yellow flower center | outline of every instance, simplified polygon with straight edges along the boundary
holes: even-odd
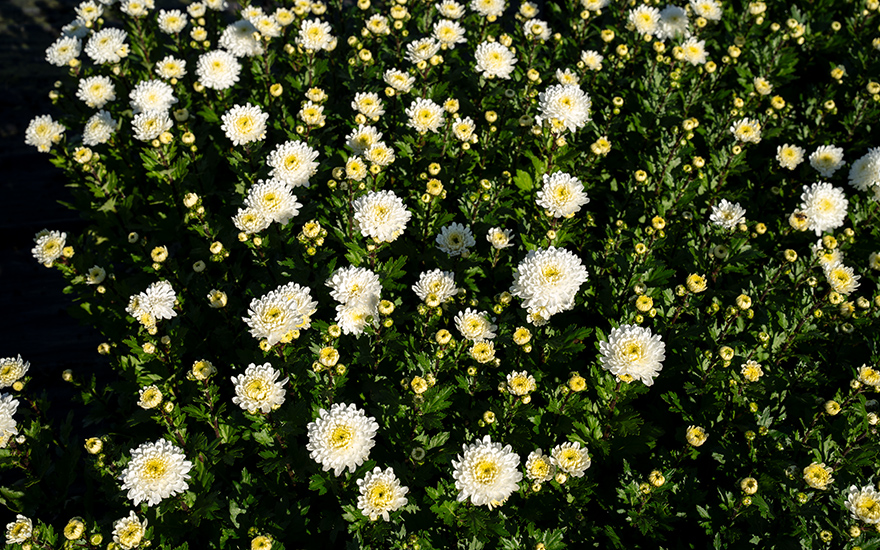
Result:
[[[392,487],[386,482],[380,481],[373,484],[369,490],[367,496],[368,501],[372,507],[382,509],[387,508],[392,504],[393,496]]]
[[[538,459],[532,464],[531,471],[533,477],[538,478],[542,478],[546,477],[549,472],[550,466],[546,460],[542,459]]]
[[[624,344],[621,354],[624,360],[631,363],[641,360],[644,355],[644,349],[640,343],[632,341]]]
[[[498,477],[500,469],[495,461],[484,459],[476,463],[473,467],[473,474],[476,481],[481,484],[486,485],[493,484]]]
[[[257,401],[261,401],[267,398],[269,391],[269,386],[264,379],[258,378],[253,378],[245,384],[244,391],[245,395],[250,399]]]
[[[880,502],[869,496],[862,496],[856,504],[857,515],[868,520],[875,520],[880,519]]]
[[[348,448],[353,438],[353,431],[348,425],[336,425],[330,435],[329,442],[332,447],[336,449],[344,449]]]
[[[557,265],[549,265],[542,268],[541,274],[544,279],[548,282],[553,283],[557,282],[561,276],[561,271]]]
[[[165,458],[154,457],[147,460],[144,464],[141,471],[142,477],[152,480],[157,480],[163,478],[168,470]]]

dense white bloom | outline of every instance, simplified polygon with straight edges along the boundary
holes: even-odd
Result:
[[[270,345],[275,345],[290,332],[299,328],[303,324],[304,316],[298,302],[290,300],[284,293],[274,290],[259,298],[255,298],[251,300],[248,311],[248,316],[241,319],[249,326],[251,335],[258,339],[266,339]]]
[[[273,17],[267,15],[263,15],[256,18],[251,19],[251,23],[255,26],[264,39],[268,39],[275,38],[280,36],[282,27]]]
[[[127,37],[127,33],[123,30],[115,28],[105,28],[92,35],[85,47],[86,54],[97,64],[113,63],[117,63],[129,54],[129,48],[125,41]]]
[[[434,37],[427,37],[421,39],[415,40],[407,44],[407,50],[406,59],[415,64],[422,62],[426,62],[440,50],[441,44]]]
[[[46,51],[46,61],[53,65],[60,67],[67,66],[72,60],[77,58],[81,52],[81,42],[79,38],[72,36],[62,36],[55,41]]]
[[[127,496],[136,506],[143,502],[147,502],[148,506],[154,506],[167,497],[176,495],[188,489],[186,481],[190,477],[188,473],[192,467],[192,463],[187,460],[181,449],[164,439],[151,443],[145,443],[131,450],[132,458],[120,476],[123,490],[127,491]]]
[[[463,445],[462,453],[452,463],[456,489],[460,491],[456,500],[460,502],[469,498],[474,505],[486,505],[490,510],[503,504],[516,489],[523,476],[519,469],[520,458],[512,449],[510,445],[505,446],[491,441],[491,436],[487,435],[482,439],[470,445]]]
[[[141,309],[145,312],[150,314],[156,319],[171,319],[178,314],[173,310],[176,299],[176,295],[171,284],[166,281],[159,281],[151,284],[144,292],[139,295],[139,304]]]
[[[590,118],[591,98],[579,86],[555,84],[548,87],[546,91],[539,94],[538,98],[539,102],[540,116],[536,117],[536,121],[540,126],[546,120],[556,132],[562,128],[557,128],[557,124],[573,132],[583,127]]]
[[[61,140],[65,127],[58,122],[54,121],[50,115],[42,115],[31,120],[25,132],[25,143],[35,147],[41,152],[49,152],[53,144]]]
[[[598,11],[605,7],[609,4],[611,0],[581,0],[581,4],[585,10],[594,11]]]
[[[549,481],[554,477],[556,471],[556,467],[550,456],[544,455],[542,449],[539,448],[528,455],[525,465],[526,477],[533,481],[540,482],[538,483]]]
[[[514,295],[524,300],[523,307],[531,312],[536,311],[545,319],[561,311],[568,310],[574,306],[574,299],[580,287],[588,278],[588,274],[579,257],[566,249],[551,248],[532,250],[518,265],[510,291]]]
[[[155,7],[153,0],[120,0],[120,11],[128,15],[136,18],[145,16],[150,12],[148,11]]]
[[[324,107],[309,100],[303,102],[298,115],[300,119],[309,126],[316,127],[323,127],[326,121],[326,117],[323,113],[324,111]]]
[[[312,299],[309,288],[293,282],[290,282],[275,288],[275,294],[286,302],[287,309],[293,311],[300,321],[296,326],[297,331],[307,329],[311,326],[311,317],[316,311],[318,303]]]
[[[44,229],[36,234],[34,239],[35,243],[32,253],[35,259],[42,264],[48,267],[57,259],[61,257],[66,241],[66,233],[57,231],[49,231]]]
[[[382,142],[377,142],[370,147],[364,154],[365,159],[375,165],[381,166],[383,167],[392,164],[396,158],[393,149]]]
[[[346,137],[346,144],[353,150],[356,155],[363,155],[368,149],[381,140],[382,134],[375,127],[361,124]]]
[[[406,208],[402,200],[391,191],[384,190],[376,192],[371,191],[355,200],[352,205],[354,213],[353,215],[355,228],[365,237],[371,237],[378,242],[392,242],[403,233],[412,215]]]
[[[383,35],[390,34],[391,29],[388,24],[388,18],[380,14],[374,14],[365,21],[365,27],[367,30],[375,35]]]
[[[748,142],[758,144],[761,140],[761,126],[759,122],[746,117],[733,123],[730,130],[736,140],[744,143]]]
[[[433,29],[433,35],[443,48],[454,49],[457,44],[466,43],[465,30],[457,21],[446,19],[441,19],[434,24]]]
[[[705,40],[699,40],[695,37],[689,37],[681,46],[684,60],[695,66],[705,64],[707,61],[707,53],[705,49]]]
[[[780,165],[780,166],[793,171],[804,159],[805,150],[797,145],[785,144],[777,147],[777,154],[776,158]]]
[[[337,313],[335,318],[336,322],[344,334],[352,334],[359,338],[369,323],[378,328],[378,310],[376,305],[372,306],[362,303],[353,303],[351,304],[339,304],[336,308]]]
[[[498,250],[512,246],[513,246],[512,240],[513,236],[511,230],[494,227],[489,229],[486,237],[488,242],[490,242],[493,247]]]
[[[843,225],[847,214],[848,202],[843,189],[834,187],[828,182],[819,182],[803,187],[801,208],[808,217],[808,229],[814,230],[817,236],[825,231],[838,228]]]
[[[697,15],[706,19],[716,21],[721,19],[722,11],[720,3],[716,0],[690,0],[690,4],[692,8]]]
[[[516,396],[524,396],[536,390],[536,382],[533,376],[526,371],[513,371],[506,376],[506,385],[507,391]]]
[[[186,75],[186,63],[184,60],[176,58],[168,54],[166,57],[156,63],[154,70],[159,77],[166,79],[179,79]]]
[[[826,263],[823,267],[824,272],[827,281],[832,290],[844,295],[848,295],[855,291],[859,286],[859,282],[860,276],[856,275],[853,269],[844,265],[838,261]]]
[[[436,8],[441,16],[450,19],[458,19],[464,16],[465,12],[465,7],[454,0],[441,0],[441,2],[435,5]]]
[[[197,63],[196,74],[199,80],[205,87],[217,90],[223,90],[229,88],[239,81],[239,74],[241,70],[241,65],[233,55],[223,50],[214,50],[205,53],[200,56]]]
[[[472,0],[470,3],[470,8],[485,17],[500,17],[505,8],[505,0]]]
[[[605,58],[598,52],[593,50],[581,51],[581,60],[587,69],[594,71],[600,71],[602,68],[602,62]]]
[[[591,461],[586,448],[581,448],[579,442],[566,442],[554,447],[551,452],[553,464],[560,470],[565,473],[574,477],[582,477],[586,469],[591,466]]]
[[[341,303],[349,305],[362,304],[372,308],[378,303],[382,287],[378,275],[369,269],[350,266],[337,269],[325,284],[333,290],[330,294],[332,298]]]
[[[841,167],[845,164],[843,160],[844,148],[824,145],[818,147],[809,157],[810,164],[815,169],[824,177],[829,178]]]
[[[756,92],[761,95],[768,95],[773,91],[773,86],[766,78],[758,76],[754,78],[753,82]]]
[[[6,541],[8,545],[25,543],[33,534],[33,527],[31,519],[21,514],[17,514],[15,521],[11,522],[6,525]]]
[[[474,246],[476,242],[470,227],[457,223],[453,223],[443,227],[436,238],[436,243],[438,248],[450,256],[458,256],[466,253],[468,248]]]
[[[628,20],[639,34],[651,36],[658,32],[660,28],[661,15],[659,10],[654,7],[642,4],[629,12]]]
[[[370,472],[366,473],[363,479],[356,480],[359,488],[358,507],[363,513],[373,521],[377,520],[380,516],[386,521],[390,521],[389,513],[397,510],[408,503],[406,496],[409,489],[405,486],[401,486],[399,479],[394,474],[393,469],[389,467],[384,472],[377,466]]]
[[[523,24],[523,33],[527,39],[534,39],[546,41],[550,39],[551,31],[547,22],[537,19],[528,19]]]
[[[652,335],[650,328],[647,328],[626,324],[612,330],[608,337],[608,342],[600,341],[601,364],[603,368],[618,377],[628,376],[641,381],[648,386],[653,385],[653,381],[662,368],[662,362],[665,358],[665,345],[660,335]]]
[[[817,260],[822,268],[825,269],[831,264],[838,262],[842,262],[844,254],[839,247],[829,250],[825,248],[821,238],[811,248],[814,256],[816,256]]]
[[[543,174],[543,188],[537,192],[537,204],[548,211],[555,217],[569,217],[580,210],[583,205],[589,203],[589,199],[584,191],[583,184],[575,177],[561,171],[557,171],[551,175]]]
[[[18,434],[16,423],[13,416],[16,413],[19,402],[8,394],[0,394],[0,449],[6,448],[8,442],[11,437]]]
[[[268,113],[264,113],[259,107],[248,103],[244,105],[235,105],[221,117],[223,123],[221,128],[229,139],[237,146],[265,139],[266,123],[269,117]]]
[[[291,193],[290,188],[283,182],[274,178],[267,181],[260,180],[248,190],[248,194],[245,200],[245,204],[263,216],[282,225],[286,225],[290,220],[297,215],[302,204],[297,202],[297,197]]]
[[[0,389],[11,386],[26,374],[29,368],[29,362],[24,361],[19,354],[17,357],[0,358]]]
[[[252,208],[247,207],[239,209],[236,215],[232,219],[236,228],[248,235],[263,231],[271,225],[272,220],[262,215],[256,210]]]
[[[660,17],[659,28],[656,34],[657,38],[663,40],[669,38],[684,37],[686,38],[690,36],[689,23],[686,10],[677,6],[667,5],[664,9],[660,11]]]
[[[272,168],[269,175],[283,182],[290,187],[296,187],[300,186],[309,187],[309,178],[316,174],[319,163],[315,161],[319,154],[305,142],[289,141],[277,147],[267,158],[267,164]]]
[[[851,512],[853,518],[868,524],[876,524],[880,523],[880,494],[875,489],[872,483],[859,489],[855,484],[849,487],[845,507]]]
[[[352,404],[333,404],[330,410],[320,409],[318,418],[307,426],[309,442],[306,447],[312,459],[322,465],[324,472],[333,469],[334,475],[339,476],[346,467],[353,473],[369,456],[370,451],[375,444],[375,435],[379,427],[374,418],[366,416],[365,412]]]
[[[273,368],[269,362],[259,366],[251,363],[243,374],[231,377],[236,395],[231,401],[253,415],[259,410],[264,413],[268,413],[278,408],[285,400],[285,393],[283,386],[287,383],[288,378],[278,381],[281,373]]]
[[[383,78],[386,83],[399,93],[408,93],[415,82],[415,78],[407,73],[393,68],[385,71]]]
[[[264,54],[262,42],[254,37],[254,33],[258,32],[257,28],[248,20],[242,19],[226,27],[220,37],[218,44],[219,47],[227,51],[236,57],[252,57]]]
[[[446,300],[455,296],[459,292],[454,281],[454,273],[450,272],[445,272],[439,269],[430,271],[421,273],[418,282],[412,286],[412,289],[420,299],[432,307],[435,307]]]
[[[375,120],[385,113],[382,101],[376,93],[370,92],[358,92],[351,104],[351,108],[367,117]]]
[[[416,98],[405,112],[409,119],[407,124],[420,133],[423,134],[429,131],[437,133],[444,121],[444,109],[429,99],[421,98]]]
[[[139,546],[145,534],[148,523],[146,517],[141,523],[134,511],[130,511],[129,516],[120,519],[115,522],[113,527],[112,536],[113,541],[117,544],[124,550],[130,550]]]
[[[453,135],[458,139],[464,142],[470,141],[474,138],[475,122],[469,117],[464,117],[455,120],[452,125]]]
[[[296,39],[296,43],[307,50],[317,51],[318,50],[329,50],[333,41],[333,37],[331,33],[331,28],[328,23],[314,19],[309,19],[302,22],[299,33]]]
[[[739,203],[732,203],[723,198],[718,205],[712,205],[712,212],[709,218],[711,222],[728,230],[732,230],[736,229],[738,225],[744,221],[745,217],[745,210]]]
[[[476,70],[487,78],[495,78],[510,79],[517,59],[514,54],[509,48],[498,42],[482,42],[477,47],[475,52]]]
[[[464,338],[473,341],[495,339],[497,326],[492,323],[488,318],[487,312],[478,312],[468,307],[466,310],[460,312],[455,316],[454,321],[457,328]]]
[[[880,147],[876,147],[871,149],[863,156],[854,162],[850,170],[848,177],[850,185],[861,191],[865,191],[872,187],[876,188],[880,187]]]
[[[81,18],[77,18],[62,27],[62,36],[68,38],[76,38],[81,39],[88,35],[91,31],[91,30]]]
[[[160,9],[158,16],[158,26],[161,31],[168,34],[176,34],[181,32],[187,25],[187,16],[179,10],[168,10]]]
[[[150,111],[167,111],[179,101],[174,96],[172,87],[166,83],[160,80],[146,80],[138,83],[132,90],[129,95],[130,103],[134,114]]]
[[[132,121],[132,125],[135,139],[142,141],[150,141],[156,139],[164,132],[169,130],[173,127],[173,123],[168,115],[167,111],[147,111],[135,115]]]
[[[80,3],[75,9],[75,13],[77,14],[77,18],[84,22],[96,21],[103,13],[103,6],[99,3],[92,0],[87,0]]]

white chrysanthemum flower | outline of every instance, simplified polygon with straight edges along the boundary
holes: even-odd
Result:
[[[377,93],[367,92],[361,92],[356,94],[354,99],[351,104],[352,109],[375,121],[379,117],[385,114],[383,103]]]
[[[507,375],[506,380],[507,389],[512,395],[519,396],[527,395],[536,390],[536,382],[533,376],[526,371],[514,371]]]
[[[843,254],[840,247],[829,250],[825,248],[821,238],[811,248],[812,251],[820,265],[824,269],[831,264],[843,261]]]
[[[95,114],[87,121],[83,131],[83,144],[87,146],[93,146],[105,143],[111,138],[113,133],[116,131],[117,123],[107,111],[102,110]]]
[[[708,20],[717,21],[721,19],[722,11],[720,3],[716,0],[690,0],[690,4],[695,13],[699,16]]]
[[[810,164],[815,169],[824,177],[831,178],[837,170],[844,165],[843,156],[844,151],[842,147],[826,146],[819,146],[809,157]]]
[[[234,55],[223,50],[214,50],[203,54],[199,57],[196,70],[196,74],[199,80],[205,87],[217,90],[224,90],[231,87],[239,81],[239,74],[241,70],[241,65],[237,60]]]
[[[251,21],[266,14],[264,10],[260,7],[256,5],[245,5],[242,10],[240,14],[242,18]]]
[[[252,414],[256,414],[257,409],[266,414],[280,407],[285,402],[285,391],[282,386],[287,383],[288,378],[277,381],[281,374],[268,363],[258,366],[251,363],[243,374],[231,378],[234,385],[236,396],[232,398],[233,403]]]
[[[660,17],[659,28],[656,33],[657,39],[662,40],[669,38],[683,37],[686,38],[690,36],[689,23],[686,10],[677,6],[667,5],[664,9],[659,12]]]
[[[262,42],[254,37],[254,33],[258,32],[257,28],[249,21],[245,19],[241,19],[225,28],[218,41],[218,46],[236,57],[252,57],[262,55],[264,52]]]
[[[758,144],[761,140],[761,126],[759,122],[747,117],[734,122],[730,128],[730,131],[737,141],[746,143],[747,142]]]
[[[582,477],[584,473],[591,465],[591,461],[586,448],[581,448],[579,442],[566,442],[554,447],[551,452],[552,461],[557,468],[567,474],[574,477]]]
[[[225,11],[228,7],[228,3],[224,0],[203,0],[203,3],[209,8],[215,11]]]
[[[609,4],[611,0],[581,0],[581,4],[585,10],[593,11],[595,12],[601,10]]]
[[[808,217],[808,229],[814,230],[817,236],[828,230],[835,229],[843,225],[847,215],[848,201],[845,196],[843,189],[834,187],[829,183],[825,182],[819,182],[803,188],[801,208]]]
[[[74,59],[78,58],[81,52],[81,42],[79,38],[71,36],[62,36],[55,41],[46,51],[46,61],[54,66],[63,67],[67,66]]]
[[[525,465],[526,477],[533,481],[541,483],[552,480],[556,472],[556,467],[550,456],[544,455],[542,449],[539,448],[528,455]]]
[[[387,84],[399,93],[408,93],[415,82],[415,78],[407,73],[393,68],[385,71],[383,79]]]
[[[139,295],[140,299],[139,301],[141,309],[157,319],[171,319],[178,314],[173,310],[176,299],[176,294],[171,284],[166,281],[159,281],[151,284],[144,292]]]
[[[486,237],[488,242],[490,242],[493,247],[498,250],[509,247],[513,245],[512,241],[513,237],[512,230],[504,229],[498,227],[494,227],[489,229]]]
[[[539,107],[541,115],[536,118],[536,122],[541,126],[545,120],[555,129],[554,121],[574,133],[578,128],[582,128],[590,118],[591,99],[578,85],[550,85],[547,90],[539,94]]]
[[[587,69],[594,71],[600,71],[602,68],[602,64],[604,57],[598,52],[593,50],[581,51],[581,60]]]
[[[438,248],[450,256],[458,256],[466,253],[468,249],[476,244],[473,234],[469,226],[465,226],[458,223],[453,223],[443,227],[436,238],[436,243]]]
[[[148,522],[146,518],[141,522],[133,510],[129,515],[114,522],[112,537],[113,541],[117,544],[124,550],[131,550],[139,546],[146,532]]]
[[[181,449],[164,439],[152,443],[145,443],[131,450],[132,458],[119,478],[122,482],[122,489],[127,491],[127,498],[133,501],[135,507],[144,501],[150,506],[154,506],[164,499],[186,491],[188,487],[186,481],[191,476],[187,475],[193,464],[187,460]]]
[[[457,44],[462,44],[467,42],[465,35],[465,29],[456,21],[448,19],[441,19],[434,24],[433,29],[433,35],[440,44],[441,48],[454,49]]]
[[[477,72],[481,73],[487,78],[495,78],[510,79],[517,59],[514,54],[509,48],[498,42],[482,42],[477,47],[475,52],[476,68]]]
[[[859,286],[859,282],[860,276],[855,274],[853,268],[844,265],[838,261],[829,263],[823,266],[826,279],[832,290],[844,295],[848,295],[855,291]]]
[[[705,40],[699,40],[695,37],[689,37],[681,46],[684,60],[695,66],[705,64],[707,61],[707,53],[705,47]]]
[[[370,147],[364,154],[364,158],[371,163],[383,167],[388,166],[394,162],[396,158],[395,154],[392,148],[382,142],[377,142]]]
[[[122,12],[132,17],[136,18],[146,16],[150,10],[154,8],[154,2],[151,0],[121,0],[119,9]]]
[[[601,364],[603,368],[618,377],[628,376],[641,381],[648,386],[653,385],[653,381],[662,368],[662,362],[665,358],[665,345],[660,335],[652,335],[650,328],[647,328],[626,324],[612,330],[608,337],[608,342],[600,341]]]
[[[84,22],[89,22],[97,20],[103,13],[103,6],[99,3],[92,0],[87,0],[82,2],[74,8],[78,18]]]
[[[860,489],[854,485],[850,486],[845,504],[846,508],[850,511],[853,518],[862,522],[873,525],[880,523],[880,495],[872,484],[863,487]]]
[[[166,57],[156,63],[154,70],[159,77],[165,79],[179,79],[186,75],[186,63],[184,60],[176,58],[168,54]]]
[[[302,320],[294,327],[298,330],[304,330],[310,328],[312,315],[316,312],[318,303],[312,299],[309,288],[292,282],[290,282],[275,288],[275,294],[286,301],[287,308],[292,311]]]
[[[41,152],[49,152],[53,144],[61,140],[65,129],[64,125],[54,121],[50,115],[42,115],[31,120],[25,132],[25,143],[35,147]]]
[[[375,307],[378,303],[382,287],[378,275],[369,269],[351,266],[337,269],[325,284],[332,289],[330,296],[340,303],[351,305],[363,304],[371,308]]]
[[[358,507],[365,516],[369,517],[371,521],[376,521],[380,516],[386,521],[390,521],[389,513],[393,512],[406,505],[408,500],[405,496],[408,492],[408,488],[401,485],[399,480],[394,474],[393,469],[389,467],[384,472],[377,466],[370,472],[366,473],[363,479],[356,480],[359,488]]]
[[[549,175],[544,173],[542,189],[537,192],[537,204],[548,211],[555,217],[569,217],[580,210],[582,206],[589,203],[589,199],[584,191],[583,184],[575,177],[563,172],[559,171]]]
[[[558,83],[564,85],[579,85],[579,79],[576,73],[572,72],[571,69],[566,68],[565,70],[557,69],[555,73],[555,77]]]
[[[142,141],[150,141],[156,139],[164,132],[170,130],[173,126],[173,122],[166,111],[147,111],[135,115],[132,121],[132,125],[135,139]]]
[[[365,21],[365,28],[374,35],[383,35],[390,34],[391,29],[388,23],[388,18],[380,14],[374,14]]]
[[[876,188],[880,187],[880,147],[876,147],[871,149],[863,156],[854,162],[850,170],[848,177],[850,185],[861,191],[866,191],[870,188]]]
[[[440,50],[441,44],[434,37],[428,37],[416,40],[407,44],[406,59],[415,65],[422,61],[426,62]]]
[[[430,271],[421,273],[418,282],[411,287],[418,297],[432,307],[436,306],[455,296],[459,292],[454,281],[454,273],[450,272],[445,272],[439,269]]]
[[[283,182],[274,178],[267,181],[260,180],[248,190],[248,194],[245,200],[245,205],[253,209],[263,216],[282,225],[286,225],[290,220],[297,215],[302,204],[297,202],[297,197],[291,193],[290,188]]]
[[[179,10],[168,10],[160,9],[158,16],[158,25],[160,30],[167,34],[178,34],[187,26],[187,16]]]
[[[367,125],[360,125],[346,137],[346,144],[353,150],[356,155],[363,155],[368,149],[381,140],[382,134],[375,127]]]
[[[354,212],[353,216],[355,228],[365,237],[370,237],[379,242],[394,242],[403,232],[412,215],[406,208],[402,200],[391,191],[384,190],[376,192],[371,191],[355,200],[352,205]]]
[[[85,47],[85,52],[96,64],[117,63],[123,58],[128,56],[129,48],[125,41],[127,37],[127,33],[123,30],[114,28],[105,28],[92,35]]]
[[[472,0],[470,3],[470,8],[485,17],[497,17],[501,16],[505,8],[505,0]]]
[[[520,458],[512,449],[510,445],[505,446],[491,441],[491,436],[487,435],[482,439],[470,445],[463,445],[462,453],[452,463],[456,489],[460,491],[457,498],[459,502],[469,499],[475,505],[486,505],[490,510],[503,504],[516,489],[523,476],[519,469]]]
[[[345,335],[352,334],[359,338],[369,323],[374,327],[378,327],[378,310],[376,306],[360,303],[353,303],[351,304],[339,304],[336,308],[337,313],[335,317],[335,321]]]
[[[20,402],[8,394],[0,394],[0,449],[5,448],[10,438],[18,434],[18,430],[13,416],[16,412]]]
[[[465,15],[465,7],[454,0],[443,0],[435,6],[441,16],[450,19],[459,19]]]
[[[550,39],[551,31],[547,22],[537,19],[528,19],[523,24],[523,32],[526,38],[531,40],[535,39],[545,41]]]
[[[24,361],[19,354],[17,357],[0,358],[0,389],[11,386],[25,375],[30,367],[29,362]]]
[[[25,543],[33,535],[33,527],[31,519],[21,514],[17,514],[15,521],[11,522],[6,525],[6,541],[8,545]]]
[[[144,386],[139,391],[139,398],[137,403],[140,408],[147,410],[152,409],[158,406],[163,401],[163,396],[157,385]]]
[[[62,36],[68,38],[76,38],[81,39],[87,36],[91,32],[90,28],[86,26],[86,22],[77,17],[77,18],[62,27]]]
[[[379,427],[374,418],[366,416],[365,412],[352,404],[336,403],[328,410],[320,409],[318,418],[307,426],[309,442],[306,446],[311,458],[322,465],[324,472],[333,469],[334,475],[339,476],[346,467],[353,473],[369,456],[370,451],[375,444],[375,435]]]
[[[290,187],[296,187],[300,186],[309,187],[309,180],[317,171],[319,164],[315,160],[319,153],[304,142],[289,141],[277,147],[267,158],[267,164],[272,168],[269,175],[283,182]]]
[[[138,83],[132,90],[129,95],[130,103],[134,114],[150,111],[168,111],[172,106],[178,102],[177,98],[174,96],[172,87],[166,83],[160,80],[145,80]]]
[[[452,130],[455,137],[463,142],[467,142],[471,141],[474,135],[475,127],[474,121],[469,117],[464,117],[454,121],[452,125]]]
[[[235,105],[221,117],[223,123],[221,128],[236,147],[265,139],[266,125],[269,115],[265,113],[257,106],[248,103],[244,105]]]
[[[272,220],[262,215],[256,210],[252,208],[241,208],[232,219],[236,228],[248,235],[258,233],[268,228],[271,224]]]
[[[303,20],[300,30],[296,39],[296,43],[305,49],[314,51],[329,49],[333,41],[332,30],[328,23],[314,19]]]
[[[262,15],[262,16],[252,19],[251,22],[262,36],[265,39],[275,38],[280,36],[282,27],[273,17],[266,15]]]
[[[497,326],[492,323],[488,318],[487,312],[478,312],[468,307],[465,311],[461,311],[455,316],[454,321],[457,328],[464,338],[473,341],[495,339]]]
[[[738,203],[732,203],[723,198],[718,205],[713,205],[709,220],[713,223],[720,226],[725,229],[730,230],[736,229],[739,224],[744,222],[746,210]]]
[[[429,99],[421,98],[416,98],[405,111],[408,118],[408,125],[420,133],[423,134],[429,131],[436,133],[444,123],[444,112],[443,108]]]
[[[656,7],[648,6],[643,4],[630,11],[628,17],[628,21],[634,26],[636,31],[641,35],[645,35],[652,36],[660,30],[661,13]]]
[[[776,158],[782,168],[783,167],[793,171],[804,159],[805,150],[797,145],[785,144],[777,147],[777,154]]]
[[[321,127],[325,124],[326,118],[324,114],[324,107],[309,100],[302,103],[302,105],[298,114],[299,118],[307,125],[313,127]]]
[[[362,181],[368,175],[368,167],[362,158],[358,156],[352,156],[347,159],[345,167],[345,177],[356,182]]]
[[[754,77],[753,82],[756,92],[760,95],[768,95],[773,91],[773,86],[765,77]]]
[[[270,346],[276,344],[290,332],[299,328],[303,323],[303,315],[299,307],[285,296],[283,292],[271,291],[262,297],[251,299],[248,311],[248,317],[241,318],[250,328],[250,333],[254,338],[267,340]]]
[[[549,247],[551,248],[532,250],[518,265],[510,291],[514,295],[524,300],[522,305],[531,313],[537,313],[545,320],[558,312],[571,309],[574,305],[575,297],[580,287],[588,279],[588,274],[580,259],[570,251]]]
[[[57,231],[49,231],[44,229],[36,234],[34,239],[35,245],[32,250],[32,254],[37,261],[46,266],[50,267],[54,261],[61,257],[63,249],[66,243],[66,233]]]

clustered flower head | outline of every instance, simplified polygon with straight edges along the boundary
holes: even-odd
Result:
[[[190,478],[188,474],[193,464],[187,460],[181,449],[164,439],[151,443],[145,443],[131,450],[132,458],[120,476],[123,491],[127,491],[127,497],[136,506],[145,501],[150,506],[154,506],[164,499],[186,491],[188,487],[186,480]]]
[[[511,294],[523,299],[523,307],[529,311],[529,321],[537,325],[544,324],[551,316],[574,307],[574,299],[581,286],[588,278],[587,271],[580,258],[568,250],[551,247],[550,248],[533,250],[524,258],[517,268],[510,291]]]
[[[289,379],[277,380],[282,374],[268,363],[259,366],[251,363],[243,374],[231,378],[234,385],[236,396],[232,398],[232,402],[253,415],[258,410],[264,413],[268,413],[278,408],[285,400],[285,392],[283,387]]]
[[[573,133],[583,127],[590,119],[590,111],[592,104],[590,97],[578,85],[570,85],[554,84],[538,95],[540,115],[535,119],[538,125],[548,124],[555,133],[560,133],[563,128]]]
[[[371,191],[355,200],[352,205],[354,212],[353,217],[356,229],[365,237],[370,237],[377,242],[394,242],[403,232],[412,215],[400,198],[391,191],[384,190],[382,191]]]
[[[337,269],[326,283],[332,290],[331,296],[340,303],[336,308],[337,312],[336,321],[343,333],[360,336],[368,324],[378,327],[378,306],[382,287],[377,274],[369,269],[352,267]]]
[[[19,401],[8,394],[0,394],[0,449],[6,448],[10,438],[18,434],[18,430],[15,419],[13,417],[16,413]]]
[[[490,510],[503,504],[516,489],[523,476],[519,469],[520,458],[508,445],[504,446],[491,440],[491,436],[485,435],[483,439],[469,445],[463,445],[462,452],[452,463],[456,488],[459,492],[457,499],[460,502],[470,499],[473,504],[479,506],[487,506]]]
[[[250,303],[248,310],[248,317],[242,318],[250,328],[251,335],[259,339],[266,339],[271,347],[283,339],[292,338],[295,331],[308,328],[310,324],[311,316],[317,311],[317,303],[311,299],[310,288],[292,282],[280,286],[261,297],[253,299]]]
[[[548,211],[555,217],[569,217],[573,215],[589,202],[582,183],[575,177],[563,172],[559,171],[551,174],[543,174],[543,187],[537,194],[537,204]]]
[[[155,325],[158,320],[174,318],[177,314],[174,310],[176,299],[176,294],[170,283],[166,281],[159,281],[151,284],[145,291],[130,297],[126,311],[133,317],[147,327]]]
[[[307,426],[309,442],[306,447],[312,459],[321,464],[324,471],[333,470],[335,476],[339,476],[347,468],[352,473],[369,457],[370,451],[375,444],[375,435],[379,427],[374,418],[366,416],[365,412],[352,404],[337,403],[331,406],[330,410],[320,408],[318,418]]]
[[[372,471],[367,473],[362,479],[356,480],[359,488],[358,507],[367,517],[374,521],[381,517],[385,522],[390,521],[390,513],[399,509],[407,504],[408,500],[405,496],[409,488],[400,484],[400,480],[394,475],[393,469],[389,467],[384,471],[377,465]]]
[[[649,328],[625,324],[612,330],[608,337],[608,341],[600,342],[601,363],[602,367],[621,379],[636,379],[648,386],[653,385],[654,378],[658,375],[662,367],[662,362],[665,358],[665,344],[662,340],[660,335],[653,335]]]

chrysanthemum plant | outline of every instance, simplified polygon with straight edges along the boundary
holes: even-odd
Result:
[[[880,546],[880,494],[876,493],[880,233],[877,214],[880,191],[880,37],[877,1],[787,3],[702,0],[637,3],[603,0],[508,4],[501,0],[443,1],[254,3],[233,8],[221,0],[157,9],[150,0],[85,1],[46,57],[59,68],[51,115],[35,119],[25,137],[63,170],[87,229],[76,235],[61,226],[35,236],[34,257],[67,277],[76,317],[100,329],[109,369],[67,373],[73,405],[40,397],[47,372],[10,349],[0,369],[1,504],[17,517],[7,527],[7,543],[24,547],[209,548],[655,548],[659,547],[874,548]],[[71,409],[63,425],[51,420]]]

